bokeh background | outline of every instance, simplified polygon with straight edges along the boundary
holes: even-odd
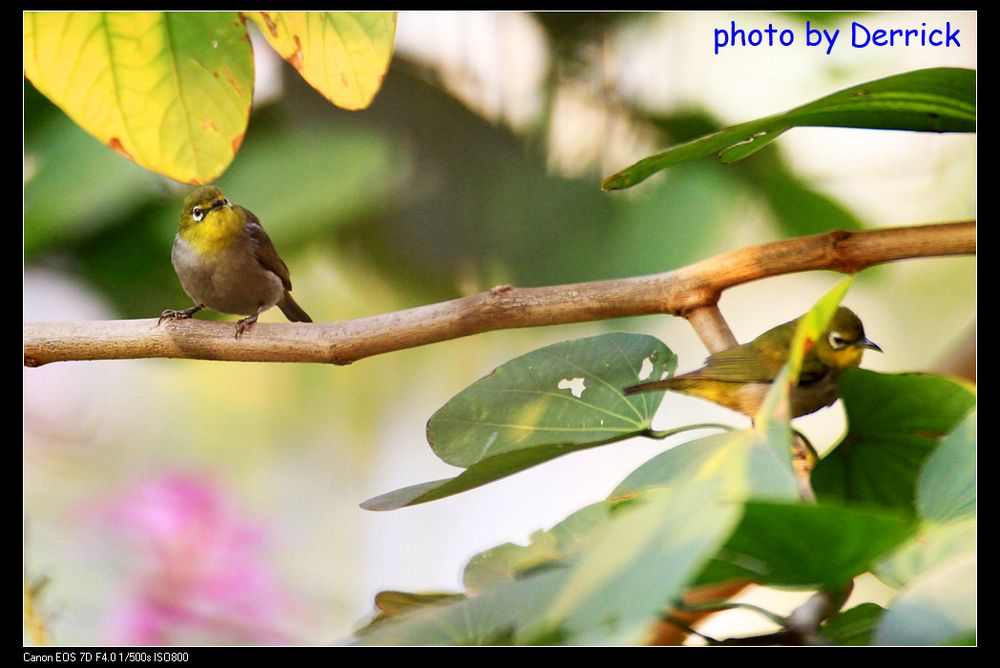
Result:
[[[540,285],[660,272],[746,245],[837,228],[857,229],[973,218],[976,210],[976,137],[818,128],[791,130],[771,147],[733,166],[707,159],[676,167],[627,192],[601,193],[600,179],[652,152],[719,127],[780,111],[856,83],[926,66],[976,67],[976,14],[967,12],[870,14],[618,13],[574,14],[400,12],[391,72],[370,110],[349,113],[331,106],[258,40],[255,105],[243,147],[218,185],[260,217],[293,272],[296,299],[318,320],[331,321],[381,313],[480,291],[497,284]],[[456,497],[384,514],[360,510],[359,502],[390,489],[456,474],[433,456],[424,438],[425,420],[454,394],[511,357],[557,341],[613,330],[654,333],[679,354],[681,371],[698,366],[706,352],[685,320],[648,317],[590,324],[490,333],[334,367],[164,360],[63,363],[23,371],[23,476],[24,562],[28,578],[48,580],[37,600],[50,640],[59,644],[323,644],[343,642],[372,613],[372,597],[382,589],[458,591],[462,567],[475,552],[506,542],[519,542],[609,492],[629,471],[670,444],[634,440],[578,453]],[[150,317],[188,304],[169,261],[185,187],[142,170],[85,133],[24,82],[24,320],[37,322]],[[888,371],[928,370],[975,327],[975,259],[957,258],[906,262],[865,271],[845,299],[886,353],[866,357],[865,367]],[[801,38],[804,22],[848,30],[852,19],[880,27],[956,26],[961,30],[962,48],[815,49],[802,46],[713,50],[713,30],[735,20],[742,27],[789,27]],[[765,280],[726,292],[720,306],[741,341],[803,312],[839,277],[831,272]],[[711,420],[742,424],[743,418],[698,400],[667,395],[656,427]],[[836,442],[845,422],[839,405],[798,422],[821,450]],[[746,612],[714,617],[706,630],[719,635],[766,630],[767,621]],[[800,593],[757,589],[743,597],[784,613],[804,598]],[[892,590],[863,577],[854,598],[884,602]],[[276,309],[261,321],[281,321]]]

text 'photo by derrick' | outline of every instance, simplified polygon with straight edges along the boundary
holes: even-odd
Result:
[[[953,27],[950,21],[945,21],[943,27],[928,26],[927,22],[921,22],[919,27],[871,27],[853,20],[850,29],[850,46],[858,49],[872,47],[930,47],[957,48],[962,46],[959,39],[960,29]],[[788,28],[780,29],[769,23],[765,28],[742,28],[733,20],[728,28],[715,28],[714,33],[714,51],[717,56],[721,49],[730,47],[791,46],[796,43],[796,33]],[[846,37],[846,30],[815,27],[807,20],[804,27],[804,44],[810,47],[822,47],[827,55],[831,54],[841,36]]]

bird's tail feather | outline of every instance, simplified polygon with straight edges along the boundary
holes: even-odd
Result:
[[[313,322],[310,316],[295,302],[290,293],[286,291],[281,299],[276,304],[289,321],[296,322]]]
[[[624,394],[629,395],[643,392],[658,391],[666,391],[673,388],[673,379],[668,379],[666,380],[647,382],[627,387],[622,390]]]

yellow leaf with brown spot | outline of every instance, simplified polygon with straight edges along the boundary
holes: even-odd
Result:
[[[24,17],[24,74],[39,90],[85,130],[122,155],[151,170],[187,184],[209,183],[221,174],[232,161],[248,124],[253,90],[253,56],[245,24],[236,12],[25,12]]]
[[[243,12],[245,16],[256,24],[274,49],[299,72],[308,83],[334,104],[345,109],[356,110],[369,106],[380,88],[391,58],[396,25],[396,14],[392,12]]]

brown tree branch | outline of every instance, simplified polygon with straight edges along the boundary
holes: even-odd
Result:
[[[234,324],[194,320],[165,322],[157,328],[155,319],[66,323],[30,323],[24,325],[24,365],[37,366],[56,361],[162,357],[238,361],[307,362],[346,364],[370,356],[499,329],[553,325],[659,313],[689,317],[710,349],[730,342],[714,307],[721,293],[729,287],[776,275],[820,269],[851,273],[875,264],[911,258],[969,254],[975,254],[975,221],[970,221],[855,232],[835,231],[732,251],[670,272],[629,278],[533,288],[500,287],[472,296],[385,314],[332,323],[258,323],[239,340],[234,338]]]
[[[687,313],[686,317],[710,353],[716,353],[740,345],[736,339],[716,304],[712,304],[693,309]]]

